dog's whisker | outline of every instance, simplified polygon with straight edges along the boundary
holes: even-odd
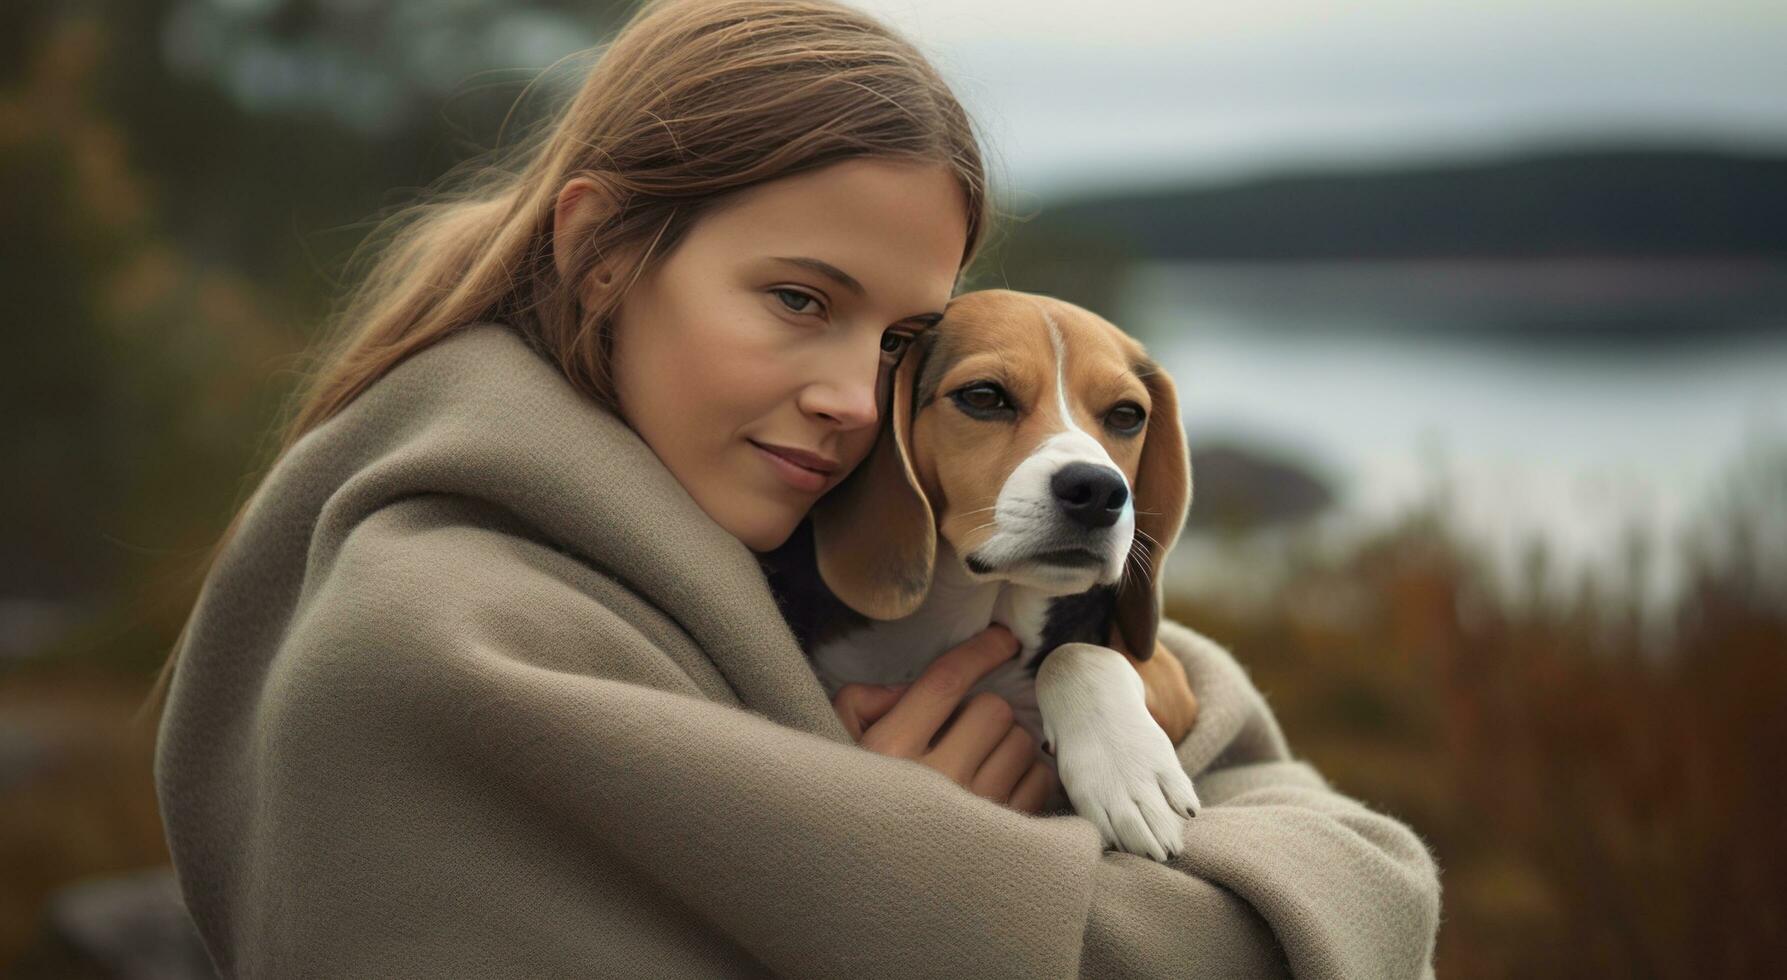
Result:
[[[996,526],[998,522],[995,520],[972,529],[965,534],[964,537],[970,536],[983,529]]]
[[[1129,568],[1133,566],[1136,574],[1147,585],[1152,586],[1152,573],[1147,563],[1132,550],[1126,557],[1125,564],[1126,578]]]
[[[1132,552],[1125,556],[1121,580],[1125,581],[1133,574],[1139,572],[1139,568],[1136,555]]]
[[[1151,580],[1151,572],[1146,562],[1139,556],[1132,554],[1127,561],[1134,567],[1135,573],[1145,581]]]

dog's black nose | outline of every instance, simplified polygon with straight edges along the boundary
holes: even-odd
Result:
[[[1114,524],[1121,514],[1129,495],[1123,476],[1112,468],[1089,463],[1080,462],[1067,465],[1055,473],[1051,481],[1051,489],[1061,510],[1074,522],[1089,529],[1105,528]]]

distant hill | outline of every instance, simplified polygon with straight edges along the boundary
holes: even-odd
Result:
[[[1633,151],[1559,153],[1490,162],[1366,172],[1277,176],[1224,186],[1159,189],[1080,198],[1047,205],[1019,232],[1051,239],[1088,239],[1145,258],[1273,260],[1424,257],[1527,258],[1586,255],[1631,257],[1720,256],[1787,256],[1787,156],[1741,156],[1707,151]]]
[[[1053,201],[1008,224],[970,277],[973,287],[1000,286],[1049,293],[1108,313],[1119,306],[1124,271],[1139,260],[1188,260],[1248,262],[1435,259],[1508,260],[1575,258],[1613,259],[1743,259],[1787,263],[1787,157],[1686,150],[1561,151],[1454,165],[1267,176],[1229,184],[1137,189]],[[1770,311],[1781,309],[1772,289],[1764,301]]]

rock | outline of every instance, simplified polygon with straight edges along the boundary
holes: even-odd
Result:
[[[1239,530],[1299,521],[1315,516],[1333,504],[1336,495],[1325,480],[1307,468],[1283,456],[1255,447],[1229,443],[1192,447],[1191,461],[1195,495],[1187,523],[1190,529]]]
[[[187,913],[173,868],[160,868],[126,875],[86,880],[64,887],[52,895],[47,905],[51,928],[62,942],[122,980],[212,980],[216,977],[198,934]]]

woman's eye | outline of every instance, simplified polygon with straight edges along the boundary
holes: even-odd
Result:
[[[1146,417],[1145,413],[1141,407],[1133,403],[1124,403],[1115,407],[1106,415],[1106,423],[1118,431],[1127,434],[1137,431]]]
[[[809,294],[797,290],[785,289],[775,289],[771,291],[784,306],[792,312],[801,313],[812,312],[819,304],[817,299]]]
[[[881,350],[885,353],[899,353],[911,344],[914,339],[913,335],[889,330],[884,333],[881,342]]]
[[[985,412],[996,411],[1012,407],[1009,399],[1001,386],[988,382],[982,382],[965,387],[955,394],[958,402],[967,408]]]

